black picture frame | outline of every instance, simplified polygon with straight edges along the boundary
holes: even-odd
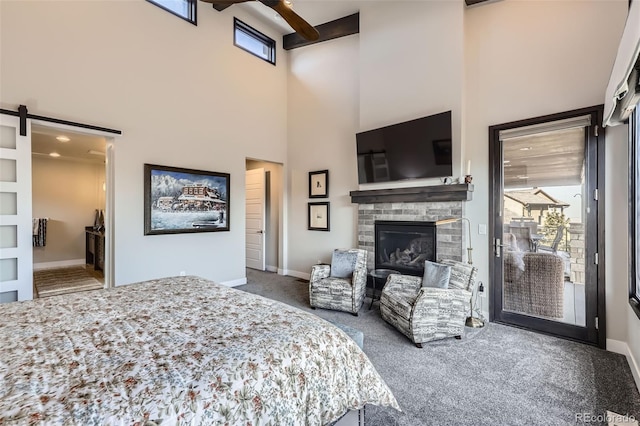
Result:
[[[149,164],[144,164],[144,235],[230,231],[230,174]]]
[[[330,231],[330,202],[308,202],[308,230],[323,231]]]
[[[329,170],[321,170],[319,171],[315,171],[309,172],[309,198],[327,198],[329,194]]]

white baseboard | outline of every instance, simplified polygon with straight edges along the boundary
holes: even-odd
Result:
[[[310,275],[311,274],[302,272],[290,270],[285,270],[283,274],[284,275],[292,276],[298,278],[306,280],[310,280]]]
[[[222,285],[229,287],[233,287],[241,285],[247,284],[247,278],[245,277],[239,279],[221,282],[219,283]]]
[[[35,263],[33,265],[33,270],[38,270],[58,268],[64,267],[86,265],[86,259],[76,259],[70,260],[49,262]]]
[[[625,356],[627,360],[629,365],[637,387],[640,393],[640,367],[637,361],[634,357],[630,350],[626,342],[611,339],[607,339],[606,344],[607,350],[612,352],[621,354]]]
[[[278,268],[275,266],[270,265],[266,265],[266,269],[268,272],[272,272],[276,273],[278,272]]]

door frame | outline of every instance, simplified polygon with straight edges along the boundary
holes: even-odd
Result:
[[[115,167],[114,163],[115,157],[115,141],[117,137],[122,136],[122,131],[98,126],[27,113],[29,109],[24,105],[20,105],[17,111],[0,109],[0,113],[12,116],[19,117],[20,121],[19,133],[25,136],[27,131],[31,131],[31,125],[36,125],[63,130],[68,130],[77,133],[84,133],[90,135],[104,137],[107,144],[105,156],[105,182],[106,186],[105,203],[105,264],[104,271],[106,288],[115,287],[115,239]]]
[[[489,265],[489,273],[493,283],[490,290],[491,304],[489,312],[490,321],[518,327],[594,345],[604,349],[606,345],[605,260],[605,241],[604,237],[605,211],[605,132],[601,125],[603,118],[603,105],[589,107],[496,125],[489,127],[489,194],[492,194],[489,201],[490,235],[488,250],[492,255]],[[502,256],[496,257],[495,252],[502,249],[496,246],[496,237],[502,240],[503,228],[502,217],[497,215],[502,211],[503,189],[503,167],[502,148],[499,136],[500,131],[515,128],[544,123],[584,115],[591,115],[591,123],[585,155],[588,159],[595,159],[595,164],[587,163],[588,172],[585,193],[594,195],[589,198],[591,205],[597,208],[596,225],[586,227],[586,254],[598,253],[598,264],[585,258],[585,274],[591,276],[596,275],[596,286],[585,287],[585,300],[596,300],[596,304],[586,305],[586,327],[581,327],[545,319],[532,317],[502,310],[503,293],[501,284],[503,280]]]

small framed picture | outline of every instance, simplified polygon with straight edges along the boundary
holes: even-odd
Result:
[[[309,202],[308,205],[308,230],[329,231],[330,229],[330,202]]]
[[[320,171],[309,172],[309,198],[327,198],[329,189],[329,170],[322,170]]]

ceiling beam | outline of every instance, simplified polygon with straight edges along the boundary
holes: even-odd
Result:
[[[315,27],[319,32],[319,38],[313,42],[305,39],[297,33],[288,34],[283,36],[283,48],[287,50],[310,45],[350,35],[359,33],[359,13],[355,13],[355,14],[322,24]]]
[[[232,5],[230,4],[221,4],[213,3],[212,5],[214,9],[218,11],[222,11]]]

